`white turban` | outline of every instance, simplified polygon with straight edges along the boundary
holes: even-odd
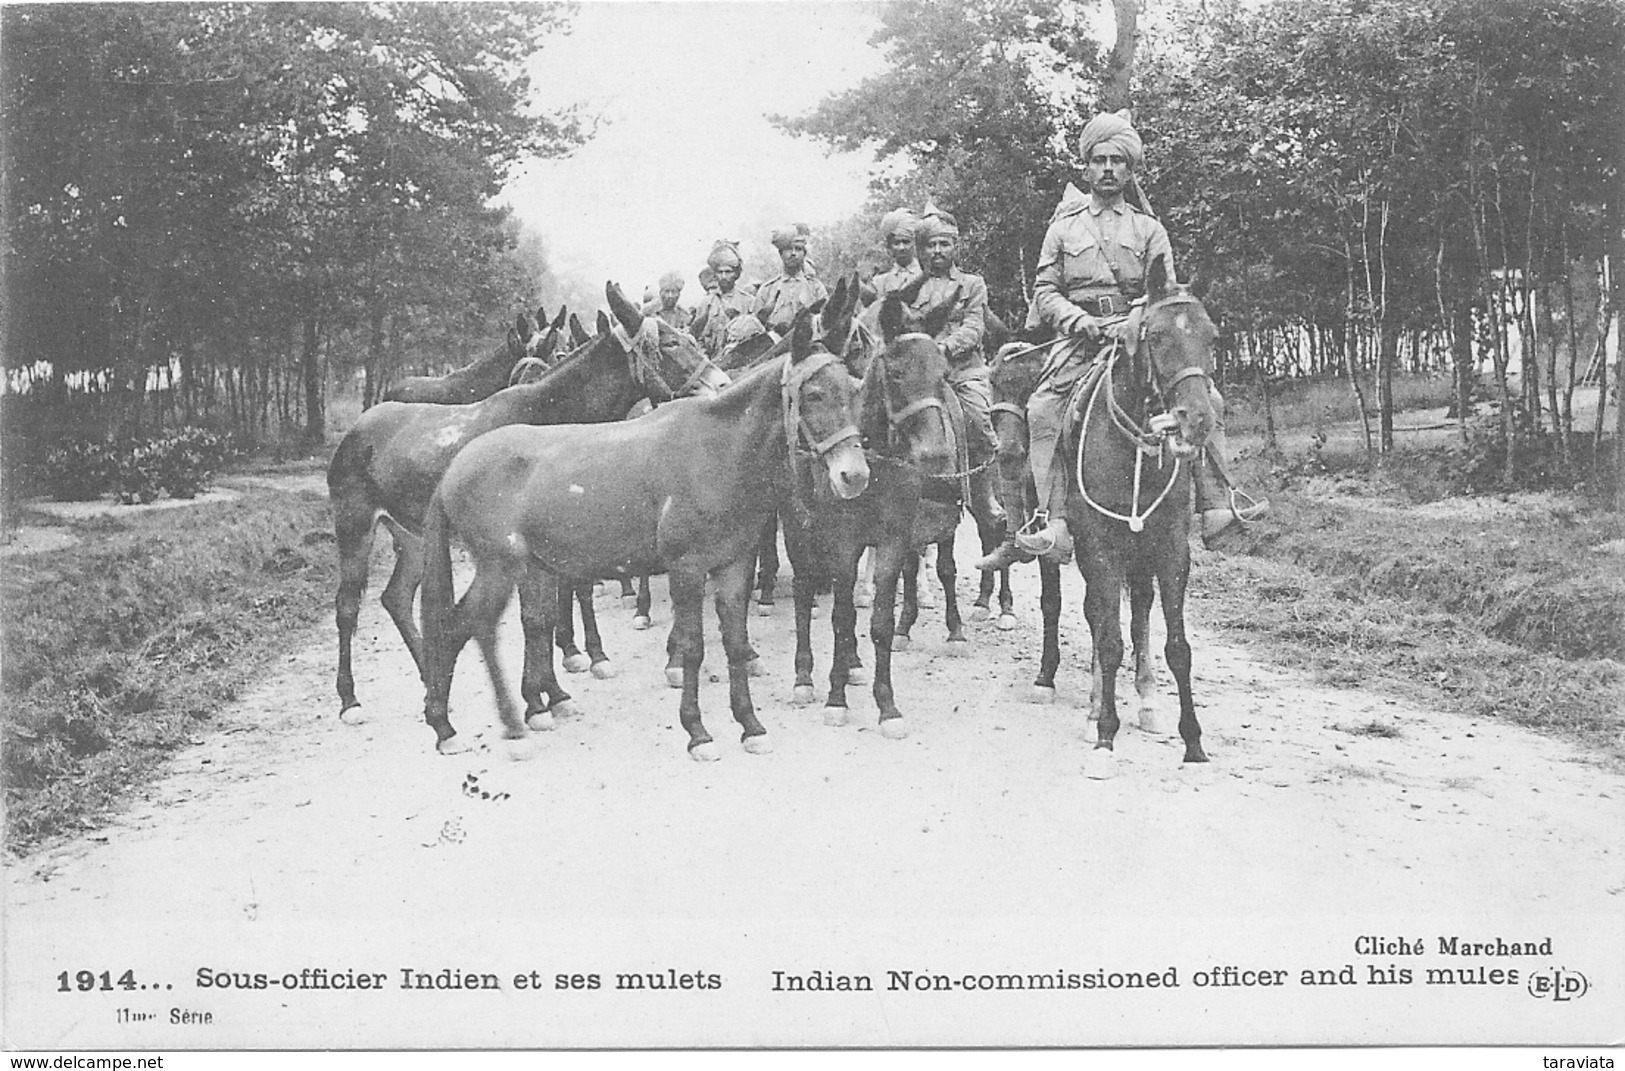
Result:
[[[1080,155],[1086,164],[1094,150],[1103,143],[1109,143],[1119,148],[1137,170],[1144,164],[1144,148],[1142,139],[1132,125],[1130,112],[1125,109],[1117,112],[1098,114],[1087,124],[1080,138],[1078,147]]]

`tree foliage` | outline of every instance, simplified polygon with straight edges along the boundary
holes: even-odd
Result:
[[[1620,303],[1622,154],[1625,150],[1625,12],[1615,0],[1179,0],[1144,11],[1131,0],[1116,0],[1116,23],[1141,33],[1136,52],[1119,39],[1116,57],[1134,56],[1129,98],[1150,157],[1142,182],[1171,233],[1182,276],[1198,275],[1225,331],[1225,361],[1231,371],[1256,367],[1266,376],[1336,371],[1380,414],[1375,447],[1391,444],[1392,377],[1396,367],[1454,369],[1465,401],[1477,368],[1491,368],[1507,437],[1541,434],[1543,411],[1569,448],[1572,392]],[[954,208],[1000,312],[1020,314],[1042,231],[1066,181],[1079,178],[1072,143],[1081,124],[1101,106],[1121,104],[1120,64],[1110,68],[1086,30],[1092,6],[1003,0],[897,1],[886,6],[877,40],[891,68],[784,125],[843,149],[866,144],[913,165],[877,180],[870,217],[923,187]],[[1593,281],[1606,259],[1615,293],[1599,308]]]
[[[141,403],[159,369],[187,408],[226,404],[239,424],[263,424],[269,411],[300,412],[313,434],[320,435],[324,361],[339,338],[427,336],[440,343],[484,333],[484,323],[509,315],[531,288],[504,263],[514,239],[503,213],[485,207],[514,163],[526,155],[565,153],[584,137],[577,116],[534,109],[522,64],[550,35],[565,29],[568,9],[523,4],[187,3],[7,6],[3,12],[4,193],[6,214],[7,370],[48,364],[57,380],[84,371],[121,394],[120,422],[142,422]]]

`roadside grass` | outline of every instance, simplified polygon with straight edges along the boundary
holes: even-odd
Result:
[[[1278,429],[1314,429],[1337,423],[1359,423],[1359,405],[1347,379],[1321,377],[1314,379],[1288,382],[1272,388],[1271,404]],[[1401,375],[1394,378],[1395,411],[1403,412],[1446,407],[1453,401],[1456,386],[1448,376]],[[1224,387],[1226,429],[1234,436],[1263,436],[1266,425],[1262,395],[1256,384],[1237,383]],[[1369,406],[1375,404],[1374,383],[1362,383]],[[1377,420],[1374,414],[1371,419],[1374,428]]]
[[[1625,760],[1625,554],[1625,516],[1590,504],[1583,494],[1548,492],[1467,496],[1455,494],[1466,455],[1457,448],[1402,450],[1374,469],[1354,457],[1314,458],[1296,465],[1254,457],[1240,465],[1244,485],[1266,488],[1273,509],[1239,552],[1208,556],[1193,573],[1193,595],[1205,599],[1212,623],[1262,644],[1282,661],[1309,669],[1325,682],[1346,686],[1390,688],[1476,716],[1503,719],[1568,738],[1613,761]]]
[[[220,708],[284,649],[288,640],[330,611],[336,571],[326,496],[259,488],[237,500],[123,517],[114,515],[71,525],[82,540],[64,550],[11,557],[3,567],[0,680],[7,849],[20,854],[54,834],[86,828],[130,787],[141,782],[174,750],[195,740]]]

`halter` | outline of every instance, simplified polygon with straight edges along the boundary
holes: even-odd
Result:
[[[1084,408],[1078,439],[1075,468],[1077,486],[1084,502],[1101,515],[1125,523],[1133,534],[1143,532],[1146,521],[1166,499],[1179,478],[1183,459],[1174,455],[1172,473],[1155,499],[1142,512],[1139,508],[1144,464],[1146,456],[1157,456],[1160,470],[1168,434],[1173,428],[1172,419],[1163,414],[1153,416],[1143,428],[1117,401],[1112,375],[1119,360],[1128,352],[1119,339],[1111,343],[1102,374],[1096,379]],[[1090,497],[1084,482],[1083,456],[1089,418],[1101,389],[1106,389],[1107,408],[1118,431],[1135,446],[1135,459],[1130,513],[1126,515],[1109,510]],[[1135,353],[1143,346],[1147,357],[1147,379],[1164,407],[1173,390],[1186,379],[1198,377],[1209,380],[1209,372],[1198,366],[1189,366],[1174,374],[1165,386],[1157,382],[1156,365],[1145,321],[1151,311],[1172,304],[1198,304],[1194,297],[1182,293],[1173,295],[1151,305],[1136,303],[1128,318],[1128,333],[1135,341]]]
[[[821,458],[845,440],[859,437],[859,429],[854,425],[846,425],[820,440],[801,414],[801,391],[806,382],[815,374],[832,364],[838,363],[838,359],[826,350],[820,350],[797,362],[787,359],[781,374],[781,393],[786,443],[792,455],[796,452],[800,441],[805,440],[813,454]]]
[[[952,435],[951,424],[941,398],[936,394],[915,400],[899,410],[893,409],[889,385],[882,381],[882,398],[885,408],[889,427],[888,434],[888,446],[894,445],[894,436],[906,421],[916,414],[928,409],[935,409],[951,439]],[[935,343],[932,338],[922,332],[909,332],[896,336],[893,343],[911,339],[922,339]],[[883,371],[884,359],[882,355],[880,362]]]
[[[657,383],[672,398],[687,396],[700,382],[709,383],[717,390],[731,382],[727,375],[702,354],[693,371],[679,389],[673,390],[660,371],[661,353],[659,342],[659,319],[653,316],[645,316],[636,335],[630,335],[619,321],[611,319],[611,334],[632,358],[632,369],[635,382],[647,393],[651,382]]]

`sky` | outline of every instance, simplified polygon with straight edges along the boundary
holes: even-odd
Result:
[[[504,196],[524,224],[545,236],[555,274],[589,281],[598,292],[612,278],[635,296],[667,270],[681,270],[689,282],[682,299],[689,305],[699,297],[696,277],[715,239],[723,236],[764,251],[771,227],[798,221],[815,226],[837,222],[862,208],[873,158],[865,154],[827,155],[819,144],[779,132],[765,116],[805,114],[825,97],[884,69],[883,56],[866,43],[878,27],[874,9],[861,3],[795,0],[618,2],[583,0],[568,37],[554,38],[532,63],[536,99],[551,107],[577,101],[601,118],[599,132],[589,143],[565,159],[535,161],[519,169]]]

